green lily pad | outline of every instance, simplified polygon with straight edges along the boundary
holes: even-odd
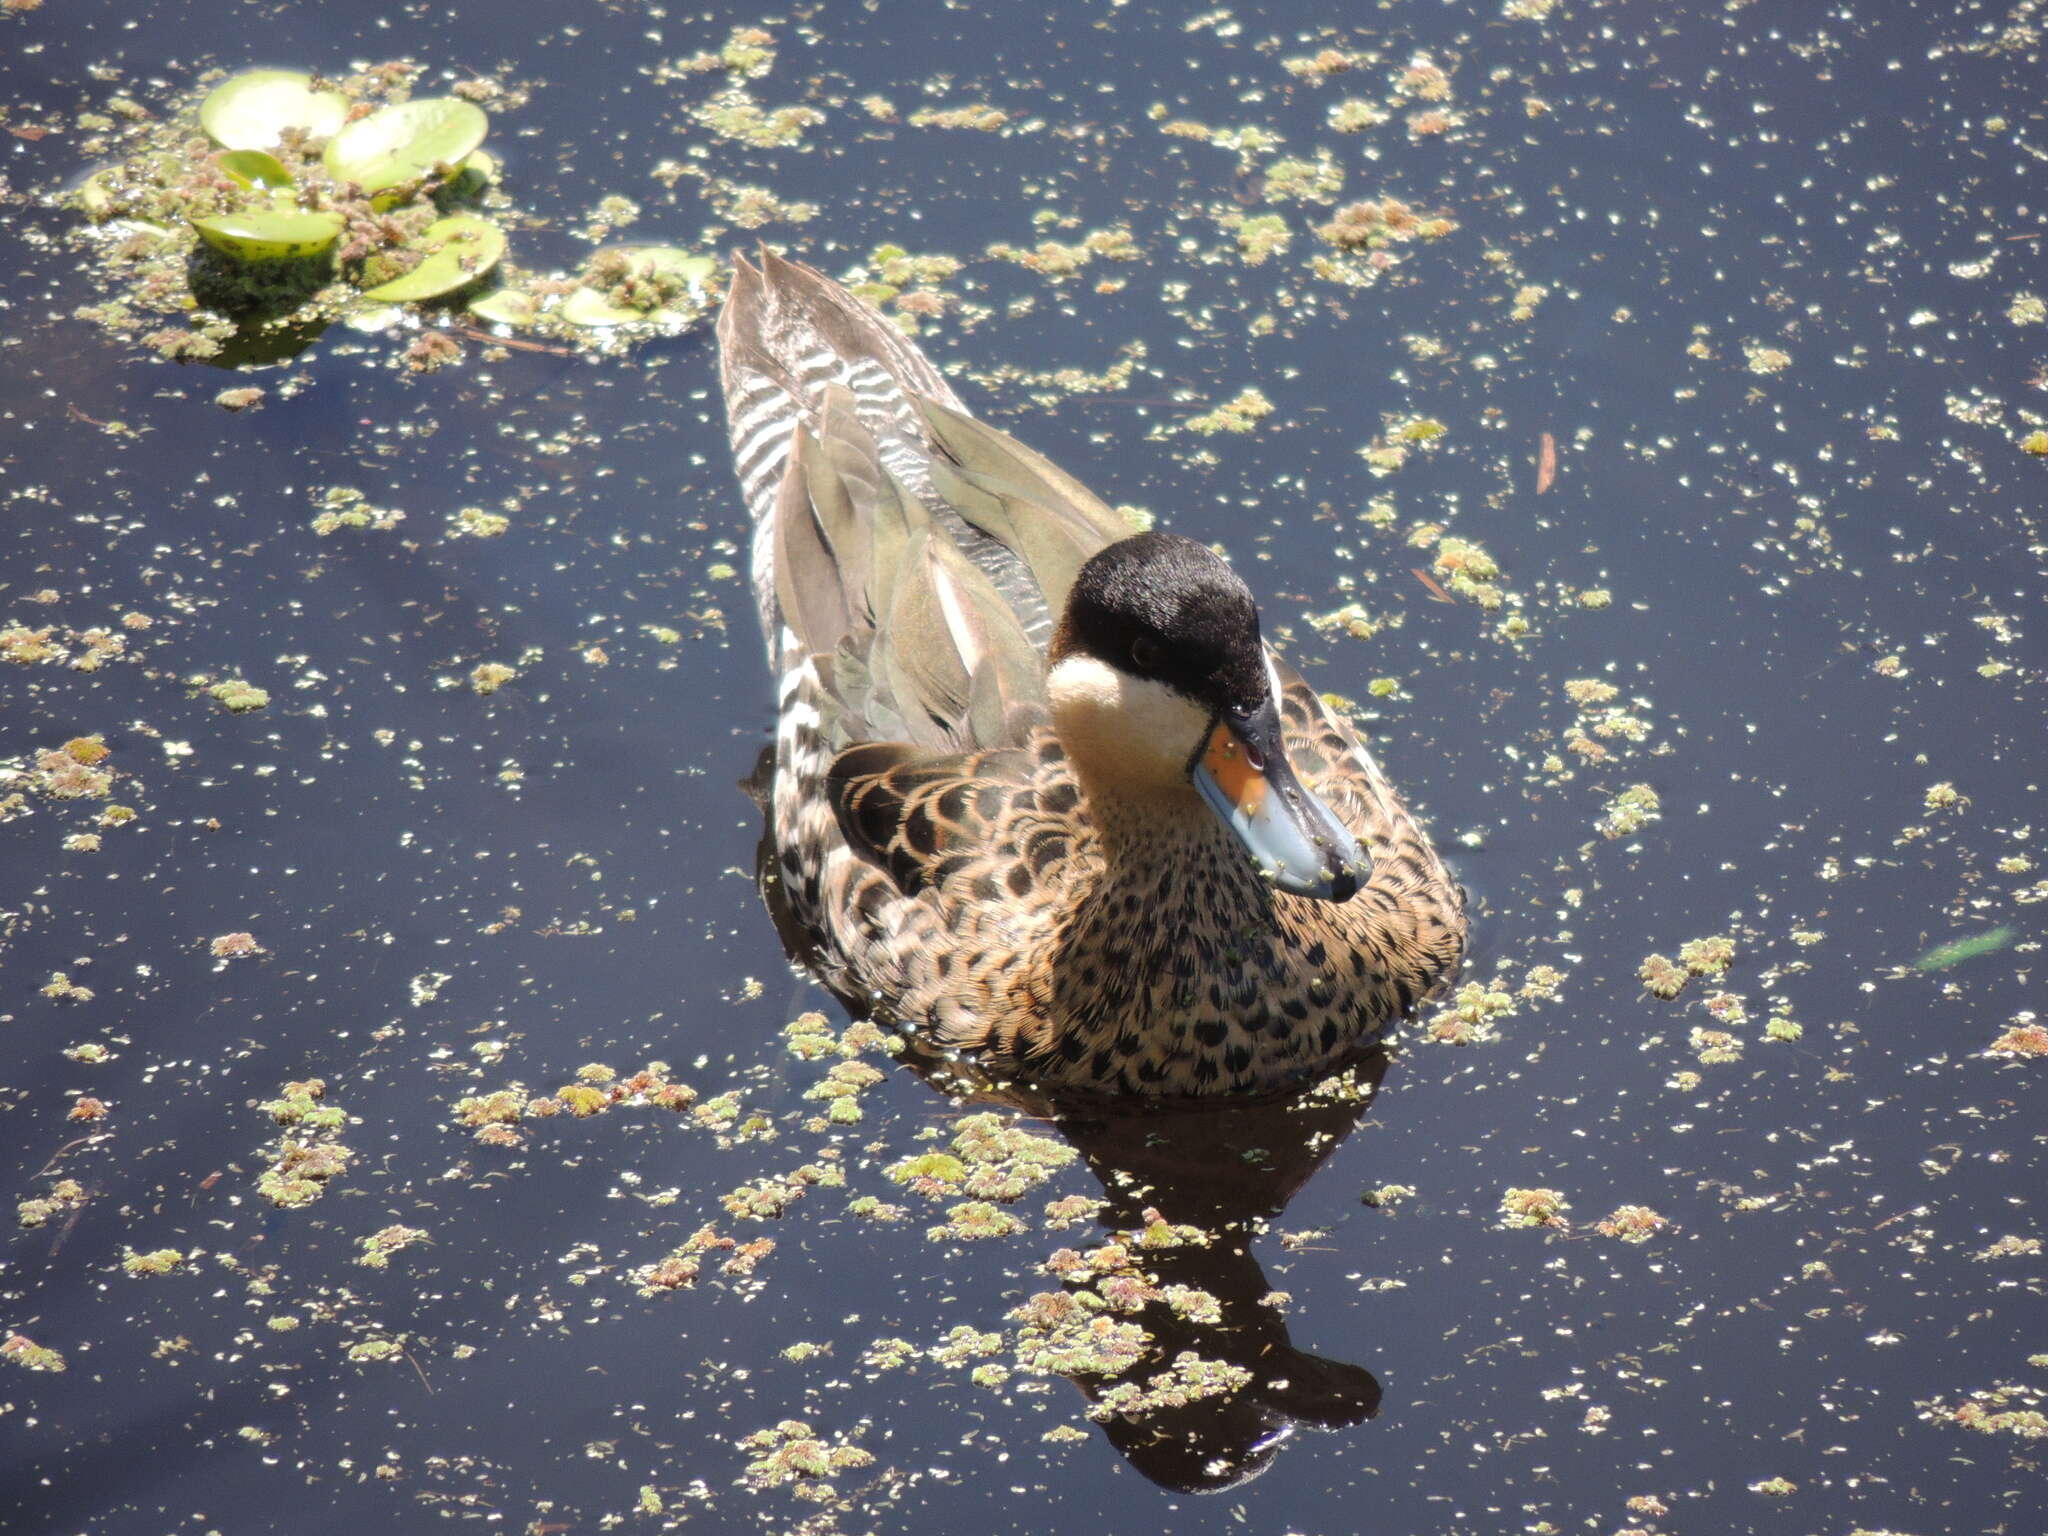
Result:
[[[599,252],[585,271],[584,283],[599,285],[579,287],[565,298],[558,314],[568,324],[592,328],[647,322],[665,314],[688,313],[701,294],[701,284],[717,269],[714,259],[668,246],[620,246]]]
[[[383,303],[417,302],[437,298],[462,287],[489,272],[505,254],[506,236],[497,226],[474,216],[458,215],[440,219],[423,231],[416,245],[428,253],[423,261],[405,274],[364,291],[362,298]]]
[[[249,262],[303,258],[317,255],[331,247],[346,223],[339,213],[301,210],[287,206],[191,220],[192,226],[211,247],[234,259]]]
[[[501,288],[471,300],[467,306],[469,312],[481,319],[515,328],[522,328],[532,323],[538,314],[538,303],[530,293],[516,288]]]
[[[264,150],[276,144],[286,128],[298,128],[315,137],[331,135],[342,127],[349,109],[349,100],[337,91],[315,89],[307,74],[281,70],[255,70],[236,75],[210,93],[200,108],[200,125],[216,143],[229,150]]]
[[[421,177],[440,166],[458,166],[477,149],[488,131],[488,117],[479,107],[455,97],[419,99],[388,107],[344,127],[330,140],[323,157],[327,171],[338,180],[356,183],[367,193],[375,193]]]
[[[224,173],[246,189],[261,186],[288,190],[292,185],[292,178],[286,167],[272,155],[261,149],[239,149],[222,153],[218,158],[218,164]]]

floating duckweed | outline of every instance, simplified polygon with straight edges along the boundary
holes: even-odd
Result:
[[[346,1124],[346,1115],[336,1106],[322,1103],[326,1085],[319,1079],[285,1083],[281,1097],[258,1106],[276,1123],[303,1134],[283,1134],[270,1150],[270,1164],[258,1178],[258,1191],[276,1204],[290,1208],[307,1205],[322,1194],[329,1180],[346,1169],[353,1159],[353,1152],[334,1138]]]
[[[316,499],[322,510],[316,514],[310,525],[317,535],[325,537],[343,529],[387,531],[405,520],[405,511],[398,509],[380,509],[369,505],[367,497],[360,490],[345,486],[334,486],[317,493]]]
[[[1105,1391],[1088,1410],[1089,1417],[1103,1422],[1115,1418],[1129,1420],[1141,1418],[1151,1413],[1237,1392],[1254,1380],[1251,1370],[1230,1362],[1205,1359],[1191,1351],[1181,1351],[1164,1371],[1137,1381],[1121,1382]]]
[[[1746,1023],[1748,1016],[1745,1002],[1739,994],[1726,991],[1717,991],[1708,994],[1703,1000],[1703,1007],[1717,1022],[1732,1027]]]
[[[1926,790],[1923,799],[1925,810],[1930,813],[1967,804],[1967,799],[1960,794],[1952,783],[1942,782],[1931,786]]]
[[[1543,1188],[1510,1188],[1503,1192],[1499,1208],[1502,1226],[1514,1228],[1564,1227],[1568,1225],[1565,1215],[1570,1206],[1562,1192]]]
[[[876,1371],[902,1368],[920,1356],[920,1352],[915,1345],[904,1339],[891,1337],[875,1340],[862,1352],[861,1363]]]
[[[110,793],[114,777],[113,769],[100,766],[109,754],[99,737],[75,739],[61,748],[42,750],[35,755],[28,785],[34,792],[48,799],[103,799]]]
[[[1452,595],[1468,599],[1489,612],[1504,605],[1505,594],[1498,581],[1502,573],[1496,561],[1480,546],[1462,538],[1444,537],[1439,541],[1433,565]],[[1428,441],[1430,437],[1413,435],[1424,425],[1436,427],[1441,433],[1440,423],[1419,424],[1411,422],[1398,430],[1404,442]]]
[[[1765,1036],[1769,1041],[1787,1043],[1797,1041],[1803,1037],[1803,1027],[1795,1021],[1782,1015],[1774,1014],[1767,1019],[1765,1027]]]
[[[2024,1013],[2016,1017],[2012,1026],[1991,1043],[1987,1049],[1990,1054],[2017,1057],[2036,1057],[2048,1055],[2048,1028],[2034,1021],[2032,1013]]]
[[[1234,235],[1239,252],[1247,266],[1258,266],[1287,249],[1291,243],[1292,233],[1285,218],[1277,213],[1251,216],[1233,215],[1235,224]]]
[[[1071,1376],[1120,1376],[1142,1361],[1151,1337],[1140,1325],[1104,1315],[1098,1298],[1046,1291],[1033,1296],[1009,1314],[1023,1324],[1015,1343],[1015,1363],[1022,1369],[1039,1374]]]
[[[1363,1191],[1360,1196],[1360,1204],[1376,1209],[1391,1209],[1403,1200],[1415,1198],[1417,1191],[1414,1187],[1403,1184],[1388,1183]]]
[[[503,535],[510,527],[510,519],[502,514],[492,513],[476,507],[464,507],[448,520],[450,537],[494,538]]]
[[[1010,1236],[1026,1230],[1025,1222],[989,1201],[966,1201],[949,1207],[945,1224],[927,1228],[927,1238],[933,1241],[970,1240]]]
[[[2048,1439],[2048,1415],[2041,1410],[2048,1395],[2031,1387],[2002,1383],[1992,1388],[1973,1392],[1963,1401],[1950,1407],[1937,1400],[1916,1405],[1924,1418],[1948,1422],[1977,1433],[2010,1435],[2024,1439]]]
[[[346,1114],[336,1106],[324,1104],[325,1084],[320,1078],[285,1083],[279,1098],[257,1106],[277,1124],[302,1126],[315,1130],[337,1129],[346,1123]]]
[[[1092,1219],[1103,1206],[1101,1198],[1084,1195],[1069,1195],[1048,1201],[1044,1207],[1046,1228],[1055,1230],[1067,1228]]]
[[[1259,421],[1272,414],[1275,408],[1269,399],[1256,387],[1246,387],[1230,400],[1210,411],[1187,419],[1182,424],[1183,429],[1206,435],[1222,432],[1239,434],[1251,431]]]
[[[576,288],[561,302],[560,318],[572,327],[601,328],[635,325],[659,325],[669,329],[698,319],[708,312],[710,296],[705,284],[716,268],[713,259],[670,246],[634,245],[603,248],[589,260]]]
[[[359,1341],[351,1345],[347,1351],[347,1359],[357,1363],[387,1363],[400,1358],[404,1353],[402,1340],[387,1338],[376,1338]]]
[[[1187,1247],[1207,1247],[1213,1242],[1212,1234],[1200,1227],[1190,1224],[1169,1222],[1157,1209],[1148,1207],[1140,1213],[1143,1225],[1132,1237],[1139,1248],[1154,1250]]]
[[[1612,798],[1596,825],[1602,836],[1610,840],[1631,836],[1650,823],[1660,818],[1661,799],[1653,788],[1645,783],[1628,786]]]
[[[492,695],[505,685],[518,677],[519,669],[511,665],[497,662],[485,662],[477,665],[469,674],[469,683],[472,690],[480,696]]]
[[[1066,1143],[1032,1132],[992,1111],[965,1117],[956,1125],[950,1147],[966,1169],[962,1184],[964,1192],[983,1200],[1012,1201],[1049,1179],[1054,1171],[1073,1162],[1077,1154]]]
[[[703,52],[661,67],[656,72],[656,78],[665,82],[674,76],[705,73],[722,69],[747,78],[758,77],[770,72],[776,57],[773,34],[757,27],[740,27],[733,30],[723,48],[717,52]]]
[[[784,1176],[766,1176],[741,1185],[720,1197],[720,1203],[729,1214],[760,1220],[780,1217],[803,1196],[807,1186],[825,1181],[817,1170],[805,1168]]]
[[[145,1253],[139,1253],[131,1249],[125,1250],[122,1265],[123,1271],[132,1277],[145,1277],[160,1276],[174,1272],[187,1261],[183,1251],[173,1248],[166,1248]]]
[[[907,119],[912,126],[992,132],[1000,129],[1010,121],[1010,115],[1002,109],[986,103],[974,103],[949,108],[929,107],[919,108]]]
[[[1343,188],[1344,171],[1326,150],[1314,158],[1284,157],[1269,164],[1264,173],[1264,195],[1269,201],[1332,203]]]
[[[391,1256],[407,1247],[427,1240],[429,1234],[423,1229],[393,1223],[359,1240],[358,1246],[361,1251],[355,1262],[368,1268],[383,1269],[388,1267]]]
[[[66,972],[55,972],[40,989],[42,995],[49,998],[81,1003],[92,1000],[96,994],[92,989],[73,983]]]
[[[58,1350],[38,1344],[26,1335],[14,1331],[0,1341],[0,1358],[31,1371],[57,1373],[67,1369],[65,1358]]]
[[[209,951],[215,958],[234,959],[250,957],[266,953],[264,948],[249,932],[236,932],[217,936],[209,942]]]
[[[1672,999],[1680,995],[1691,979],[1690,973],[1663,955],[1653,953],[1642,961],[1638,974],[1646,990],[1659,998]]]
[[[2042,1240],[2038,1238],[2026,1238],[2009,1234],[2001,1237],[1974,1255],[1978,1261],[1985,1262],[2012,1257],[2039,1256],[2043,1250]]]
[[[1719,977],[1727,971],[1734,957],[1736,946],[1733,936],[1717,935],[1688,941],[1680,947],[1679,960],[1691,975],[1703,977]]]
[[[1161,1296],[1175,1315],[1186,1321],[1199,1324],[1220,1324],[1222,1320],[1221,1300],[1209,1291],[1184,1285],[1170,1284],[1162,1287]]]
[[[210,696],[231,713],[247,713],[267,708],[271,698],[266,690],[240,679],[233,679],[213,685],[208,691]]]
[[[258,1191],[279,1206],[290,1208],[307,1205],[323,1193],[329,1180],[347,1168],[353,1155],[349,1149],[338,1144],[307,1143],[284,1137],[276,1146],[271,1166],[258,1178]]]
[[[1514,1010],[1514,999],[1498,980],[1490,985],[1475,981],[1464,983],[1453,997],[1429,1023],[1427,1030],[1429,1038],[1440,1042],[1460,1045],[1481,1043],[1494,1038],[1496,1021]]]
[[[805,130],[825,121],[825,114],[813,107],[792,105],[765,110],[742,86],[736,84],[693,110],[696,120],[717,136],[757,148],[791,147],[801,142]]]
[[[2048,430],[2036,429],[2021,439],[2019,445],[2022,451],[2033,456],[2048,456]]]
[[[1750,341],[1743,344],[1747,370],[1754,374],[1768,375],[1780,372],[1791,366],[1792,355],[1783,349]]]
[[[1361,98],[1347,98],[1332,104],[1325,115],[1330,127],[1336,132],[1348,134],[1358,133],[1387,122],[1390,114],[1375,103]]]
[[[89,1197],[83,1186],[75,1180],[66,1178],[56,1181],[45,1196],[22,1199],[17,1206],[18,1224],[25,1229],[43,1226],[54,1214],[83,1205]]]
[[[1797,1491],[1797,1485],[1779,1475],[1748,1484],[1749,1491],[1773,1497],[1786,1497]]]
[[[555,1099],[576,1118],[587,1118],[598,1113],[610,1105],[612,1096],[604,1090],[587,1084],[578,1083],[565,1085],[556,1090]]]
[[[1003,243],[987,246],[987,254],[992,258],[1009,261],[1056,280],[1073,276],[1089,263],[1094,253],[1086,244],[1067,245],[1047,240],[1028,250]]]
[[[787,1419],[770,1428],[740,1438],[738,1447],[753,1457],[746,1466],[745,1478],[753,1487],[765,1489],[791,1483],[830,1479],[845,1470],[873,1464],[872,1454],[839,1438],[830,1440],[818,1437],[807,1423]]]
[[[1689,1033],[1689,1045],[1701,1063],[1707,1065],[1732,1063],[1741,1059],[1743,1048],[1740,1038],[1726,1031],[1695,1026]]]
[[[1345,205],[1327,222],[1315,229],[1319,239],[1343,252],[1382,252],[1385,247],[1415,240],[1438,240],[1457,230],[1456,222],[1445,216],[1421,217],[1406,203],[1391,197],[1380,200],[1365,200]],[[1385,254],[1377,258],[1381,263],[1397,259]]]
[[[914,1188],[920,1193],[935,1195],[943,1193],[946,1188],[958,1185],[966,1176],[966,1165],[962,1160],[948,1153],[931,1152],[902,1159],[885,1170],[885,1176],[894,1182]]]
[[[452,1108],[457,1123],[466,1127],[477,1128],[515,1124],[522,1118],[528,1102],[524,1093],[516,1088],[498,1090],[484,1095],[461,1098]]]
[[[1599,1234],[1632,1244],[1646,1243],[1670,1224],[1666,1219],[1649,1207],[1638,1205],[1623,1205],[1596,1224],[1595,1229]]]
[[[976,1358],[994,1355],[1002,1349],[1004,1341],[1002,1334],[979,1330],[962,1323],[952,1328],[926,1352],[930,1359],[941,1365],[958,1366]]]

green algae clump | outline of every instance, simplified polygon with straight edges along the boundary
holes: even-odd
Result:
[[[123,1270],[130,1276],[139,1278],[165,1275],[173,1272],[185,1264],[185,1254],[179,1249],[167,1248],[144,1253],[127,1250],[122,1261]]]
[[[210,696],[230,713],[246,713],[261,710],[270,704],[270,694],[265,690],[240,679],[233,679],[213,685],[208,691]]]
[[[1566,1197],[1558,1190],[1531,1188],[1510,1188],[1504,1191],[1499,1208],[1502,1226],[1513,1228],[1562,1228],[1569,1225],[1565,1215],[1569,1208]]]

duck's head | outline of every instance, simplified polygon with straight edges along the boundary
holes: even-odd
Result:
[[[1199,797],[1240,840],[1255,863],[1280,890],[1340,902],[1354,894],[1370,871],[1367,855],[1330,809],[1296,778],[1283,747],[1274,676],[1261,639],[1256,605],[1246,583],[1209,548],[1185,537],[1152,531],[1113,543],[1089,559],[1076,578],[1050,652],[1047,685],[1055,729],[1092,795],[1129,799]]]

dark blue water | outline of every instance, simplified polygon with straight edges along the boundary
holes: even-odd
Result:
[[[823,7],[797,16],[461,6],[359,20],[334,7],[51,4],[0,23],[0,627],[122,633],[128,653],[95,670],[0,661],[0,748],[24,797],[0,830],[0,1141],[16,1201],[74,1179],[85,1195],[11,1238],[0,1273],[0,1329],[62,1354],[61,1374],[0,1360],[0,1524],[23,1531],[322,1530],[488,1516],[518,1530],[998,1530],[2020,1532],[2048,1527],[2033,1409],[2047,1390],[2041,1063],[1986,1050],[2040,1007],[2045,461],[2021,445],[2048,422],[2040,170],[2040,41],[1995,9],[1567,6],[1540,20],[1450,7]],[[402,58],[534,83],[494,127],[532,265],[573,265],[600,196],[640,201],[635,237],[746,244],[663,159],[819,207],[758,234],[842,275],[884,243],[966,262],[923,340],[973,405],[1120,502],[1230,549],[1316,684],[1361,702],[1388,768],[1426,809],[1481,906],[1469,976],[1516,995],[1537,965],[1564,978],[1463,1047],[1413,1029],[1368,1107],[1323,1104],[1221,1126],[1069,1125],[1082,1158],[1007,1205],[1023,1232],[928,1239],[948,1208],[886,1175],[971,1114],[901,1067],[864,1093],[857,1126],[812,1125],[826,1068],[784,1049],[783,1027],[827,999],[794,976],[752,885],[757,816],[741,789],[771,724],[707,335],[654,342],[608,362],[523,350],[414,376],[388,341],[331,331],[238,416],[211,403],[236,376],[151,361],[71,314],[98,296],[45,193],[86,168],[74,119],[121,91],[162,110],[206,67]],[[1097,1427],[1088,1390],[1020,1362],[1013,1307],[1062,1285],[1039,1265],[1142,1223],[1148,1205],[1217,1236],[1143,1264],[1219,1300],[1213,1325],[1143,1314],[1157,1348],[1251,1371],[1236,1397]],[[532,1120],[503,1148],[452,1122],[459,1099],[658,1062],[704,1097],[740,1091],[749,1134],[646,1106]],[[1331,205],[1276,201],[1270,162],[1322,149],[1346,174],[1339,202],[1394,196],[1458,226],[1355,288],[1313,267]],[[690,113],[720,82],[651,74],[758,21],[780,49],[755,98],[824,111],[800,147],[757,151],[711,136]],[[278,1209],[257,1188],[280,1131],[262,1105],[317,1077],[353,1160],[310,1205]],[[709,1224],[738,1243],[775,1239],[752,1270],[645,1297],[633,1277]],[[38,753],[96,734],[131,823],[25,785]],[[873,1459],[765,1488],[745,1438],[791,1420]],[[1122,225],[1141,254],[1057,279],[986,253]],[[1500,566],[1503,608],[1435,601],[1432,523]],[[1643,991],[1641,962],[1712,934],[1734,937],[1733,965],[1666,1002]],[[1412,135],[1391,81],[1419,53],[1449,74],[1448,132]],[[341,484],[408,514],[392,531],[313,535],[314,495]],[[719,1198],[755,1180],[834,1165],[777,1219],[729,1214]],[[1255,385],[1275,409],[1247,435],[1198,436],[1179,424]],[[1447,430],[1382,479],[1357,450],[1416,417]],[[1109,368],[1132,342],[1145,352],[1128,381],[1068,395],[1024,375]],[[1559,1191],[1568,1227],[1504,1228],[1503,1194]],[[1006,109],[1004,133],[911,126],[920,105]],[[1289,249],[1247,266],[1230,221],[1283,215]],[[1615,839],[1598,826],[1615,795],[1644,784],[1662,817]],[[1250,155],[1161,129],[1177,120],[1280,136]],[[270,690],[266,710],[231,716],[204,689],[235,676]],[[1624,1204],[1668,1223],[1639,1247],[1595,1230]],[[1309,623],[1353,601],[1389,624],[1368,640]],[[1328,47],[1371,56],[1317,83],[1284,64]],[[463,506],[509,513],[502,539],[449,537]],[[427,1235],[372,1269],[360,1240],[396,1224]],[[2004,930],[1982,955],[1921,970],[1934,945]],[[1327,120],[1350,97],[1393,109],[1355,136]],[[1053,1226],[1047,1200],[1104,1197],[1099,1216]],[[184,1252],[172,1274],[129,1276],[126,1253]],[[1740,1059],[1702,1063],[1696,1029],[1735,1035]],[[959,1326],[996,1336],[985,1355],[932,1349]],[[490,661],[520,674],[487,698],[467,678]],[[210,941],[246,931],[264,953],[216,960]],[[1568,680],[1618,690],[1582,709]]]

